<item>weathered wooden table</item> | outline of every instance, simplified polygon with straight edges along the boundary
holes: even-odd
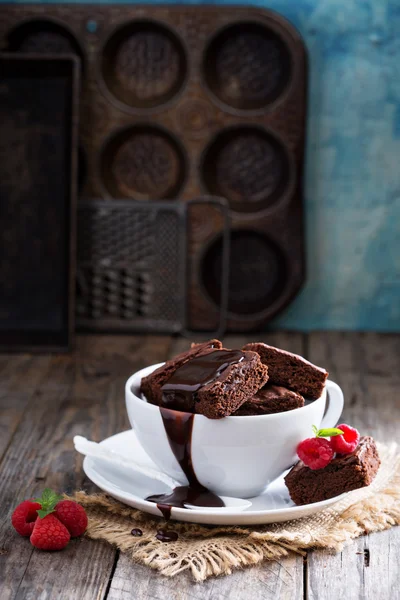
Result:
[[[82,539],[71,542],[63,552],[46,553],[35,550],[10,527],[10,514],[15,504],[47,487],[69,492],[81,488],[93,492],[94,486],[84,477],[81,458],[73,450],[72,437],[78,433],[97,441],[129,427],[124,407],[124,382],[130,373],[149,364],[159,362],[188,346],[187,341],[166,336],[79,336],[75,354],[59,356],[2,355],[0,362],[0,599],[126,600],[130,599],[223,600],[287,599],[314,598],[320,600],[338,598],[352,599],[391,600],[400,598],[400,528],[360,538],[337,556],[321,551],[310,552],[306,559],[293,555],[280,561],[267,562],[257,567],[237,572],[228,577],[209,580],[203,584],[193,584],[188,574],[170,580],[145,567],[133,564],[129,558],[105,543]],[[331,378],[342,386],[346,401],[344,419],[381,440],[399,439],[400,405],[400,335],[322,333],[312,335],[271,333],[259,336],[269,343],[300,353],[329,370]],[[227,336],[226,346],[240,347],[245,340],[257,339],[257,334],[246,337]]]

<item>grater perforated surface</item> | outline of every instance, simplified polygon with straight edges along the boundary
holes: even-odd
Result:
[[[162,331],[171,332],[180,331],[185,323],[186,295],[186,206],[178,203],[128,203],[121,201],[110,203],[95,200],[81,203],[78,213],[78,247],[77,312],[78,325],[83,328],[102,330]]]

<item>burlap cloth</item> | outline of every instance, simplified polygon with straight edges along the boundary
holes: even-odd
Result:
[[[174,576],[189,569],[195,581],[202,581],[213,575],[228,575],[235,569],[257,564],[264,560],[278,559],[292,551],[303,554],[306,549],[324,548],[339,552],[350,540],[366,533],[381,531],[400,523],[400,454],[397,444],[386,445],[378,444],[382,464],[375,479],[369,487],[354,491],[332,507],[313,516],[293,521],[262,526],[242,527],[238,526],[210,527],[173,521],[167,527],[178,532],[180,538],[175,542],[163,543],[155,538],[156,531],[165,525],[163,520],[128,507],[103,494],[87,495],[83,492],[77,492],[73,497],[86,508],[89,518],[87,534],[90,538],[105,540],[131,556],[132,560],[149,566],[166,576]],[[133,537],[130,533],[133,527],[139,527],[143,532],[143,537]]]

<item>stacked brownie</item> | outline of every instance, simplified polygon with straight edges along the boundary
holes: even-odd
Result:
[[[247,344],[242,350],[230,350],[223,348],[220,340],[211,340],[200,344],[193,344],[189,350],[175,357],[146,377],[142,378],[141,391],[148,401],[156,405],[186,412],[202,414],[213,419],[222,418],[230,415],[239,416],[266,415],[295,409],[304,405],[304,396],[310,399],[316,399],[321,395],[327,375],[326,371],[297,356],[262,343]]]
[[[213,350],[218,350],[222,348],[222,343],[218,340],[214,339],[200,344],[192,344],[191,349],[180,354],[168,361],[162,366],[152,372],[149,376],[142,378],[141,385],[141,392],[146,398],[148,402],[157,405],[161,405],[162,395],[162,387],[179,368],[189,361],[208,353]]]
[[[230,415],[240,417],[267,415],[298,409],[305,404],[305,400],[312,401],[319,398],[323,392],[328,374],[325,370],[309,362],[300,356],[260,343],[249,343],[240,350],[225,349],[219,340],[212,340],[199,344],[193,344],[189,350],[168,361],[161,367],[142,379],[141,390],[147,401],[164,409],[200,414],[212,419],[219,419]],[[362,437],[354,451],[344,454],[332,454],[332,461],[322,468],[312,469],[301,461],[296,464],[284,478],[292,500],[299,505],[321,501],[370,484],[379,467],[380,461],[374,440],[369,437]]]
[[[264,387],[259,390],[254,396],[243,404],[235,411],[234,416],[249,416],[271,414],[292,410],[304,406],[304,398],[299,394],[286,388],[272,384],[267,383]]]
[[[328,374],[326,370],[316,366],[300,356],[268,345],[264,343],[249,343],[242,348],[246,351],[252,351],[257,353],[264,364],[268,365],[269,379],[269,383],[273,383],[277,385],[283,386],[303,396],[308,399],[314,400],[320,397],[323,391]]]
[[[258,342],[260,343],[250,343],[244,346],[243,351],[255,351],[260,357],[262,363],[268,366],[269,379],[267,384],[252,398],[239,408],[235,415],[239,416],[269,414],[288,411],[304,406],[305,399],[314,400],[320,397],[323,391],[328,373],[323,369],[314,365],[298,355]]]
[[[214,340],[201,344],[193,345],[189,351],[174,358],[148,376],[142,379],[141,391],[149,402],[168,408],[181,411],[201,414],[212,419],[222,418],[233,414],[241,405],[254,396],[259,389],[264,386],[268,379],[268,369],[261,361],[258,354],[250,351],[232,350],[224,349],[218,340]]]

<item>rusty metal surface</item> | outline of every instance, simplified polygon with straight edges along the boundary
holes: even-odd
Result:
[[[0,348],[6,350],[66,350],[71,347],[74,331],[76,186],[79,74],[79,64],[75,57],[63,57],[35,56],[31,54],[0,54],[0,217],[1,225],[0,248]]]
[[[188,225],[190,218],[190,209],[195,206],[212,206],[223,215],[228,214],[225,202],[212,197],[196,199],[187,204],[168,201],[158,202],[137,202],[90,200],[80,203],[78,213],[77,325],[81,330],[114,332],[121,331],[179,333],[188,334],[187,287],[187,276],[191,269],[188,248]],[[212,327],[212,333],[223,335],[226,322],[226,302],[225,298],[218,320]],[[226,287],[229,265],[220,263],[219,277],[223,283],[222,294]],[[229,240],[229,224],[225,218],[222,236]],[[226,259],[228,247],[222,255]],[[221,289],[216,292],[221,296]]]
[[[230,330],[249,330],[265,323],[285,307],[298,291],[304,279],[304,257],[302,179],[304,148],[307,70],[304,44],[296,30],[284,19],[272,12],[251,7],[104,5],[19,5],[0,5],[0,43],[14,51],[31,49],[44,52],[69,49],[81,57],[83,70],[80,166],[81,195],[87,198],[132,199],[151,202],[166,199],[185,202],[204,193],[226,197],[230,205],[232,225],[235,232],[232,245],[229,311]],[[219,315],[215,292],[219,280],[212,265],[220,254],[219,213],[199,207],[195,216],[190,246],[193,269],[189,284],[191,328],[208,328]]]

